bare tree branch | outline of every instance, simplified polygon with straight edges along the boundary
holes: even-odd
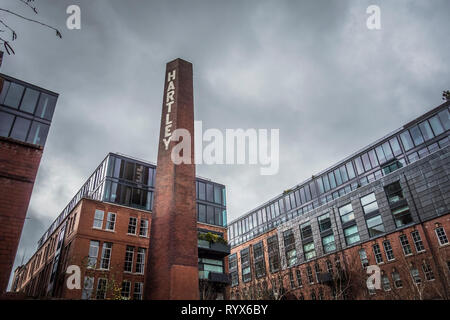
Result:
[[[36,14],[38,14],[37,9],[37,8],[31,5],[30,2],[34,2],[34,0],[17,0],[23,3],[27,6],[31,8],[35,13]]]
[[[21,18],[28,21],[36,23],[56,31],[56,35],[60,38],[62,38],[62,35],[58,29],[56,29],[56,28],[44,23],[37,20],[31,19],[6,9],[0,8],[0,11],[2,11]]]

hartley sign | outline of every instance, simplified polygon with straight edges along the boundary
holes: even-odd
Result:
[[[169,144],[172,138],[173,123],[171,117],[172,106],[175,102],[175,86],[174,82],[176,78],[176,70],[167,73],[167,79],[168,83],[166,93],[166,99],[165,104],[166,108],[165,119],[165,123],[163,141],[166,150],[168,150]]]

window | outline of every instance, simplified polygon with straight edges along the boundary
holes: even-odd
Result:
[[[201,200],[206,200],[206,188],[205,183],[198,181],[198,198]]]
[[[450,112],[446,109],[442,110],[444,111],[439,112],[438,116],[441,121],[442,124],[445,130],[449,130],[450,128]]]
[[[306,260],[309,260],[314,258],[315,256],[316,258],[316,253],[314,245],[314,242],[311,242],[303,245],[304,256]]]
[[[407,151],[413,148],[414,146],[413,142],[412,141],[411,137],[408,131],[408,130],[405,131],[400,134],[400,137],[405,151]]]
[[[429,263],[425,261],[423,261],[422,268],[425,275],[425,277],[427,281],[431,281],[435,279],[435,277],[432,269]]]
[[[14,116],[11,114],[3,112],[0,112],[0,136],[7,137],[8,137],[14,120]]]
[[[418,231],[416,230],[411,233],[414,243],[417,253],[418,252],[426,251],[425,250],[423,243],[421,239],[421,237]]]
[[[251,281],[251,269],[250,264],[249,249],[248,247],[240,251],[241,261],[242,276],[243,282],[247,282]]]
[[[126,249],[124,267],[124,271],[127,272],[132,272],[133,264],[134,252],[134,248],[133,246],[129,246],[127,245]]]
[[[437,115],[436,115],[428,119],[433,131],[436,136],[439,135],[444,132],[444,130],[441,123],[440,122]]]
[[[3,103],[7,106],[13,108],[18,109],[24,90],[23,86],[16,83],[11,82],[9,86],[9,88],[7,92],[6,97]]]
[[[402,281],[400,277],[400,274],[396,271],[395,270],[392,274],[392,280],[393,278],[395,288],[402,288]]]
[[[231,286],[233,287],[238,285],[239,284],[239,280],[238,273],[237,271],[232,271],[234,272],[230,272],[231,278]]]
[[[312,273],[312,268],[309,266],[307,266],[307,276],[309,283],[309,284],[313,284],[314,282],[313,276]]]
[[[102,229],[103,223],[104,211],[98,210],[95,211],[94,219],[93,228],[100,229]]]
[[[143,296],[143,283],[141,282],[136,282],[134,286],[134,290],[133,297],[134,300],[142,300]]]
[[[112,243],[104,242],[106,243],[103,243],[102,253],[101,262],[101,269],[109,270],[111,255],[112,247]]]
[[[131,282],[126,280],[125,279],[122,283],[121,293],[121,297],[125,299],[129,299],[130,295],[131,287]]]
[[[404,166],[403,165],[400,161],[395,161],[387,165],[382,168],[384,175],[386,175],[399,169]]]
[[[395,259],[392,247],[389,240],[385,240],[387,241],[383,241],[383,245],[385,252],[387,260],[388,261],[394,260]]]
[[[369,219],[366,219],[366,221],[370,237],[374,237],[384,233],[385,231],[381,215],[377,215]]]
[[[441,246],[449,243],[449,242],[444,229],[443,227],[439,227],[435,229],[435,230],[439,243]]]
[[[198,204],[197,206],[198,210],[198,221],[201,222],[206,222],[206,206],[202,204]]]
[[[312,237],[312,230],[311,226],[309,222],[305,223],[303,223],[300,227],[301,236],[303,240],[306,239],[308,239]]]
[[[271,273],[277,272],[279,269],[280,265],[279,258],[279,254],[278,239],[276,235],[273,236],[267,239],[268,252],[269,258],[269,269]]]
[[[400,235],[400,237],[399,237],[403,252],[405,256],[412,254],[412,251],[408,241],[407,236],[403,234],[404,235]]]
[[[302,283],[301,272],[298,268],[296,271],[296,275],[298,287],[302,287]]]
[[[422,280],[421,279],[419,272],[417,268],[414,267],[410,269],[410,273],[412,278],[415,283],[420,284]]]
[[[359,254],[361,262],[361,263],[364,269],[367,268],[367,267],[369,264],[368,258],[365,249],[361,249],[359,250]]]
[[[96,268],[97,259],[98,255],[99,247],[99,241],[90,241],[89,255],[88,260],[88,268]]]
[[[43,93],[41,93],[38,105],[35,114],[38,117],[48,120],[52,120],[53,115],[55,106],[56,104],[56,97]]]
[[[403,194],[401,186],[399,180],[385,187],[385,192],[387,196],[391,209],[394,219],[397,228],[401,227],[410,223],[413,221],[407,203]]]
[[[237,254],[235,253],[233,254],[232,254],[228,257],[229,269],[232,270],[237,268]]]
[[[214,202],[218,204],[222,204],[222,200],[221,198],[222,192],[222,188],[216,185],[214,185]]]
[[[128,234],[132,234],[134,235],[136,234],[137,222],[137,218],[135,217],[130,217],[129,220],[128,230]]]
[[[317,283],[319,283],[319,279],[320,275],[322,272],[322,271],[319,264],[317,262],[314,267],[315,267],[315,274]]]
[[[106,298],[107,284],[107,279],[101,278],[98,279],[96,298],[98,300],[104,299]]]
[[[295,239],[292,230],[288,230],[283,233],[284,242],[286,258],[288,267],[295,265],[297,261],[297,257],[295,245]]]
[[[145,255],[146,249],[144,248],[138,248],[137,255],[135,270],[135,272],[139,274],[143,274],[144,273],[145,259]]]
[[[382,283],[384,292],[385,291],[390,291],[391,289],[390,283],[389,279],[387,275],[383,275],[382,278]]]
[[[108,212],[106,227],[107,231],[108,230],[114,231],[115,227],[115,222],[116,214],[114,213]]]
[[[294,277],[292,272],[292,268],[290,271],[289,269],[289,276],[291,289],[294,289],[295,288],[295,284]]]
[[[322,244],[324,253],[329,253],[335,251],[336,249],[334,235],[332,234],[324,237],[322,237]]]
[[[39,92],[35,90],[28,88],[27,88],[24,95],[20,108],[20,110],[29,113],[33,114],[36,106],[37,101],[39,96]]]
[[[360,199],[363,210],[365,214],[368,214],[378,210],[378,206],[376,200],[374,192],[365,196]]]
[[[94,283],[94,277],[85,276],[84,279],[84,283],[83,288],[82,295],[81,299],[86,300],[90,300],[92,296],[93,289]]]
[[[141,219],[140,224],[140,228],[139,235],[143,237],[147,237],[148,235],[148,220],[146,219]]]
[[[378,244],[374,244],[376,245],[373,245],[373,250],[375,258],[377,264],[383,263],[383,260],[380,248]]]
[[[346,241],[347,245],[351,245],[360,241],[360,239],[357,227],[356,225],[349,227],[344,229],[344,234]]]
[[[21,141],[25,141],[31,122],[31,121],[20,117],[16,117],[10,135],[10,137]]]
[[[318,218],[319,228],[320,232],[322,232],[327,231],[331,229],[331,220],[329,214],[330,213],[327,213],[319,217]]]
[[[339,208],[339,213],[341,217],[341,220],[343,224],[354,220],[355,219],[351,203]]]

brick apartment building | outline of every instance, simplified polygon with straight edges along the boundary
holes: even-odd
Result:
[[[47,297],[69,299],[143,299],[146,281],[147,258],[151,235],[152,212],[155,187],[155,165],[151,163],[119,154],[109,153],[38,242],[38,248],[27,263],[15,270],[11,291],[21,292],[30,297]],[[224,258],[230,253],[230,248],[226,243],[226,205],[225,186],[199,177],[196,180],[196,195],[198,243],[198,266],[200,299],[218,299],[229,298],[225,288],[229,284],[228,273]],[[80,289],[70,289],[65,285],[69,276],[66,271],[70,265],[80,266],[82,283]]]
[[[12,267],[21,235],[31,194],[55,108],[58,94],[0,73],[0,295],[6,291]],[[1,62],[2,52],[0,52],[0,66]]]
[[[288,190],[228,224],[229,241],[232,247],[228,260],[231,277],[231,299],[450,299],[450,247],[448,238],[450,230],[450,183],[449,102],[446,102],[304,182]],[[366,284],[368,276],[367,269],[371,265],[378,266],[380,270],[380,288],[369,290]]]

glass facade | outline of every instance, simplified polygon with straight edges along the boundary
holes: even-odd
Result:
[[[65,208],[38,242],[39,248],[78,203],[83,198],[87,198],[116,204],[152,212],[154,199],[156,165],[145,161],[136,159],[124,155],[113,153],[109,153]],[[226,226],[227,221],[226,214],[225,186],[200,178],[196,178],[198,211],[198,221],[220,226]],[[200,197],[199,190],[199,186],[204,186],[204,192]],[[198,199],[202,197],[203,200]]]
[[[0,136],[12,138],[24,142],[41,146],[44,146],[46,141],[58,97],[58,94],[50,92],[32,85],[4,75],[0,74],[0,78],[4,80],[2,89],[0,93]]]
[[[307,214],[314,209],[328,203],[399,169],[404,167],[413,162],[449,145],[450,114],[448,104],[444,104],[428,113],[426,118],[422,117],[408,125],[383,138],[336,165],[326,170],[280,195],[230,223],[229,230],[230,244],[234,246],[243,243],[296,217]],[[376,234],[382,227],[374,217],[369,216],[371,228]],[[399,211],[393,214],[404,219],[396,219],[397,224],[408,223],[408,216]],[[252,224],[248,224],[248,219],[252,216]]]

